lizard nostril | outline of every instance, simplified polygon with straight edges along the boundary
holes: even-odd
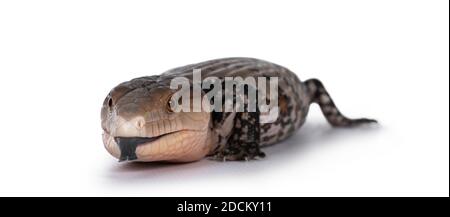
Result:
[[[138,119],[136,122],[136,127],[139,129],[143,128],[145,125],[145,120],[143,119]]]

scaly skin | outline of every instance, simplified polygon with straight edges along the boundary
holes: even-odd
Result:
[[[370,119],[349,119],[341,114],[319,80],[313,79],[301,82],[294,73],[283,67],[269,62],[250,58],[227,58],[208,61],[172,69],[158,76],[152,76],[137,78],[120,84],[112,89],[104,101],[101,113],[101,122],[103,130],[103,142],[109,153],[122,161],[128,160],[149,162],[154,161],[187,162],[199,160],[207,156],[211,156],[215,159],[224,160],[244,160],[253,159],[265,156],[259,148],[276,143],[292,135],[304,122],[311,103],[318,103],[329,123],[334,126],[343,127],[355,126],[360,124],[376,122]],[[219,78],[240,76],[244,78],[251,76],[255,78],[260,77],[278,77],[278,102],[279,114],[277,119],[270,123],[263,123],[259,120],[270,118],[271,114],[240,112],[173,112],[168,105],[170,97],[177,91],[169,88],[170,82],[174,77],[185,77],[191,80],[193,69],[201,69],[202,78],[214,76]],[[208,93],[205,89],[203,94]]]

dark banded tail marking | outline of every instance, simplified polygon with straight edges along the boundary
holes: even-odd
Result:
[[[317,103],[320,107],[322,112],[326,118],[329,123],[333,126],[340,127],[347,127],[356,126],[361,124],[372,123],[376,123],[377,121],[373,119],[363,118],[356,119],[352,119],[348,118],[341,113],[336,106],[330,96],[321,82],[317,79],[311,79],[304,82],[309,92],[311,99],[311,103]]]

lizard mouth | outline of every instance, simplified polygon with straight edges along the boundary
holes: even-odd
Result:
[[[119,147],[120,151],[120,153],[119,162],[126,161],[136,160],[137,158],[136,153],[136,149],[138,146],[145,145],[149,144],[157,140],[162,137],[176,132],[172,132],[172,133],[163,134],[158,136],[152,137],[114,137],[114,140]]]

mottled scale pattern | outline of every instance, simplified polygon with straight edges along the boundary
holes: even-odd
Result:
[[[223,59],[215,60],[189,65],[169,70],[161,75],[160,80],[171,80],[169,78],[180,76],[186,77],[192,79],[192,73],[194,69],[201,69],[202,78],[214,76],[222,79],[225,77],[233,77],[240,76],[244,79],[250,75],[256,79],[259,77],[265,77],[268,79],[271,77],[278,77],[279,87],[278,94],[279,117],[272,123],[260,124],[260,140],[259,144],[261,147],[273,144],[288,137],[304,123],[311,100],[308,94],[306,87],[301,82],[295,74],[288,69],[279,65],[258,59],[250,58],[227,58]],[[269,98],[269,91],[266,96]]]

